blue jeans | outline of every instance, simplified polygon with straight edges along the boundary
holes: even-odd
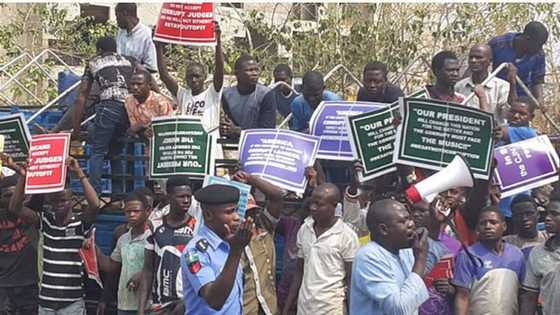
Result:
[[[51,309],[42,307],[43,306],[39,306],[39,310],[38,314],[41,315],[84,315],[86,314],[85,303],[83,299],[81,299],[63,308],[56,310]]]
[[[109,153],[112,155],[118,152],[118,149],[125,147],[118,140],[124,136],[129,124],[126,110],[123,103],[110,100],[105,100],[96,104],[95,109],[96,115],[92,140],[92,155],[90,161],[90,181],[97,193],[101,193],[101,178],[105,156]],[[124,169],[121,161],[115,161],[111,160],[111,174],[122,174]],[[112,193],[118,193],[123,192],[123,187],[117,184],[119,182],[113,180]]]

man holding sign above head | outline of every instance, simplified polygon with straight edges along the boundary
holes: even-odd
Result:
[[[314,111],[322,101],[329,101],[342,100],[342,98],[333,92],[326,90],[323,76],[320,72],[314,71],[307,71],[303,77],[303,88],[302,95],[296,97],[291,104],[291,111],[293,115],[292,122],[292,130],[308,133],[309,131],[309,122]]]
[[[253,220],[250,218],[242,222],[237,210],[240,193],[238,189],[229,185],[213,184],[207,186],[196,192],[195,197],[202,207],[204,219],[204,224],[194,238],[188,244],[181,257],[181,270],[184,287],[184,297],[187,315],[242,314],[243,304],[243,273],[239,262],[243,254],[244,248],[250,243],[253,226]]]
[[[220,133],[228,138],[237,139],[242,130],[260,128],[275,128],[276,110],[273,103],[264,102],[264,98],[271,89],[259,83],[259,69],[257,61],[254,57],[247,55],[241,55],[236,61],[234,66],[235,76],[237,80],[237,85],[224,89],[222,100],[222,104],[225,115],[224,119],[220,124]]]
[[[363,70],[363,77],[362,82],[364,86],[360,88],[358,92],[357,101],[377,102],[384,103],[392,103],[398,100],[399,97],[403,97],[404,95],[403,91],[397,86],[389,82],[388,81],[387,76],[388,72],[386,64],[378,61],[367,63]]]
[[[68,157],[68,168],[77,175],[83,188],[87,203],[86,209],[80,214],[73,214],[73,193],[69,188],[46,195],[46,202],[52,209],[52,211],[37,212],[23,205],[26,170],[22,168],[18,175],[20,176],[10,203],[9,211],[18,216],[21,220],[38,228],[44,238],[43,253],[42,278],[39,295],[39,314],[85,314],[85,304],[84,300],[85,288],[82,276],[84,265],[79,252],[86,235],[94,223],[99,207],[99,199],[94,189],[81,169],[76,159]]]
[[[222,91],[224,72],[224,59],[221,41],[221,31],[218,23],[214,21],[214,30],[216,38],[215,61],[213,79],[212,83],[204,90],[204,84],[207,77],[207,73],[206,66],[200,63],[194,62],[188,64],[186,70],[185,77],[186,87],[179,86],[177,82],[169,73],[167,67],[167,58],[164,53],[164,43],[156,42],[157,59],[160,77],[171,94],[176,98],[178,107],[177,114],[182,115],[202,116],[203,125],[207,133],[219,127],[220,109],[220,100]]]

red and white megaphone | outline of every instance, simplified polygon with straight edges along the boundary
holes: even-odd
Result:
[[[405,191],[405,195],[409,202],[413,204],[423,200],[429,202],[431,202],[439,193],[455,187],[473,187],[474,183],[474,177],[468,166],[467,162],[460,155],[456,155],[450,164],[436,173],[425,179],[411,186]]]

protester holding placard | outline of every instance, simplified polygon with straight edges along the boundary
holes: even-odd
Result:
[[[127,56],[135,58],[137,62],[145,67],[149,72],[157,72],[158,69],[156,59],[156,53],[154,44],[152,40],[152,32],[150,28],[139,21],[137,13],[137,5],[134,3],[118,3],[115,7],[115,14],[119,30],[116,37],[117,45],[117,53],[123,56]]]
[[[23,175],[25,171],[19,174],[19,179],[10,203],[9,211],[28,224],[35,226],[43,234],[43,254],[42,277],[39,295],[39,314],[46,314],[54,312],[58,314],[85,314],[85,303],[83,298],[85,293],[85,287],[82,276],[84,267],[82,259],[79,253],[86,235],[94,223],[100,204],[97,194],[77,162],[74,158],[68,157],[68,167],[79,179],[82,186],[87,203],[86,209],[80,214],[73,214],[73,192],[68,188],[61,191],[47,195],[46,202],[53,210],[48,212],[37,212],[23,205],[25,180]]]
[[[389,82],[387,76],[388,72],[386,64],[378,61],[367,63],[363,70],[363,75],[362,82],[364,86],[359,89],[357,97],[357,101],[361,101],[385,103],[392,103],[398,100],[399,97],[403,97],[404,95],[403,91],[397,86]]]
[[[302,95],[297,96],[291,103],[291,111],[293,115],[292,122],[292,130],[308,133],[309,131],[309,122],[314,111],[322,101],[331,101],[342,100],[342,98],[333,92],[326,90],[323,76],[320,72],[314,71],[309,71],[304,74],[302,81],[303,85]]]
[[[0,295],[0,314],[26,314],[33,315],[37,314],[38,302],[37,244],[38,238],[36,229],[19,218],[9,211],[10,199],[15,191],[18,175],[13,175],[0,178]],[[6,166],[10,168],[15,165],[10,157],[2,156]]]
[[[468,62],[471,75],[458,82],[455,86],[455,91],[464,95],[468,95],[474,92],[476,85],[482,84],[489,77],[489,68],[492,62],[492,49],[487,45],[475,45],[469,50]],[[494,114],[495,121],[501,126],[505,121],[509,105],[508,102],[511,102],[515,96],[510,94],[510,86],[511,82],[508,82],[496,77],[492,77],[483,87],[488,99],[488,111]],[[478,98],[471,98],[465,105],[476,108],[481,109],[481,105]]]
[[[206,66],[200,63],[192,62],[187,65],[185,76],[186,87],[179,86],[178,82],[168,73],[167,58],[164,53],[164,44],[156,41],[156,47],[158,66],[161,79],[170,92],[176,99],[178,107],[177,112],[178,115],[185,115],[202,116],[202,122],[207,133],[219,127],[220,113],[220,100],[222,92],[224,72],[224,59],[221,41],[221,30],[218,23],[214,21],[214,29],[216,40],[213,80],[211,84],[204,90],[204,84],[207,77],[207,73]]]
[[[152,78],[147,71],[142,70],[136,72],[131,76],[130,83],[130,93],[125,100],[125,105],[130,123],[130,127],[127,131],[127,135],[134,135],[139,133],[148,138],[150,137],[149,127],[154,117],[169,116],[174,112],[174,107],[170,99],[163,95],[155,92],[150,89]]]
[[[453,51],[444,50],[433,56],[431,63],[431,69],[436,79],[435,85],[427,85],[426,88],[429,94],[430,98],[432,98],[448,102],[462,103],[465,98],[465,96],[459,93],[455,92],[455,86],[459,79],[460,64],[456,55]]]
[[[276,124],[276,109],[272,103],[266,103],[263,101],[270,88],[258,83],[259,75],[258,63],[254,57],[247,55],[241,55],[236,61],[234,66],[235,76],[237,80],[237,85],[224,89],[222,97],[222,104],[225,115],[220,123],[220,133],[224,136],[234,139],[238,138],[242,130],[258,128],[274,128]]]

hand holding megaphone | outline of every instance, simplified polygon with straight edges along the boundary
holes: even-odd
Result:
[[[452,162],[440,171],[410,187],[405,192],[405,196],[412,205],[423,200],[430,204],[439,193],[455,187],[473,187],[474,183],[474,177],[468,166],[467,162],[460,155],[456,155]]]

